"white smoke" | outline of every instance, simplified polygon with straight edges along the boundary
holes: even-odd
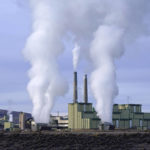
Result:
[[[28,86],[28,90],[33,101],[33,115],[37,121],[47,121],[48,114],[52,107],[54,100],[59,96],[63,95],[66,91],[66,85],[63,79],[61,78],[57,61],[63,50],[62,38],[69,32],[76,38],[72,40],[77,42],[73,51],[73,61],[74,68],[75,70],[80,59],[84,57],[88,60],[93,68],[91,75],[91,88],[97,103],[96,105],[96,109],[103,122],[112,122],[112,112],[113,100],[118,93],[118,90],[116,82],[116,73],[115,60],[122,56],[127,44],[128,45],[139,37],[148,33],[148,27],[150,23],[147,16],[150,12],[150,0],[116,0],[115,2],[111,0],[34,0],[30,0],[33,12],[33,32],[28,39],[25,49],[25,55],[31,63],[32,67],[30,71],[30,82]]]
[[[105,3],[106,10],[107,10],[103,21],[94,34],[94,38],[91,44],[90,53],[92,61],[93,61],[94,69],[91,76],[91,86],[94,96],[97,101],[96,109],[103,123],[104,122],[112,122],[112,113],[113,99],[117,96],[118,92],[116,81],[116,73],[115,60],[120,57],[124,53],[125,45],[135,40],[140,36],[146,33],[145,31],[148,29],[144,21],[147,14],[150,2],[146,1],[137,1],[133,0],[132,2],[127,0],[122,1],[118,0],[113,3],[112,4],[110,0],[106,0]]]
[[[145,35],[150,32],[148,27],[150,23],[148,20],[150,13],[150,1],[146,0],[142,1],[138,0],[117,0],[114,2],[111,0],[94,0],[92,1],[88,0],[84,1],[77,1],[75,2],[71,1],[71,11],[75,11],[77,7],[81,8],[74,14],[76,15],[72,17],[73,23],[70,28],[71,28],[76,37],[76,41],[80,44],[80,49],[82,49],[80,54],[85,55],[89,54],[92,67],[93,65],[93,70],[91,74],[91,87],[92,91],[97,103],[96,105],[96,109],[103,123],[104,122],[112,122],[112,108],[114,99],[118,93],[118,89],[116,81],[116,73],[115,60],[121,57],[124,52],[126,45],[131,43],[141,36]]]
[[[41,122],[48,123],[49,121],[49,115],[53,105],[55,99],[59,96],[63,96],[67,90],[67,86],[64,80],[63,80],[59,71],[59,68],[57,60],[59,56],[63,51],[62,37],[63,29],[61,25],[59,25],[59,17],[61,16],[57,16],[57,13],[53,10],[54,8],[52,7],[54,2],[53,1],[43,0],[30,0],[33,16],[33,31],[29,38],[28,38],[24,52],[26,58],[30,61],[31,65],[31,68],[29,72],[30,81],[28,85],[28,91],[33,103],[33,109],[32,114],[36,122]]]
[[[95,35],[95,38],[92,43],[91,48],[91,57],[95,66],[95,70],[92,72],[91,79],[91,87],[94,95],[97,101],[96,109],[103,122],[111,122],[112,118],[112,110],[113,100],[118,93],[118,89],[116,83],[116,75],[115,68],[114,59],[120,57],[123,52],[123,45],[121,44],[123,39],[122,38],[123,33],[124,33],[122,29],[119,29],[113,26],[100,26]]]
[[[77,67],[80,57],[80,48],[78,44],[76,43],[73,50],[72,49],[73,57],[73,66],[75,71],[76,71]]]

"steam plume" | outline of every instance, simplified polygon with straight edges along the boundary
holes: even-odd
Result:
[[[41,122],[45,123],[49,122],[49,115],[53,105],[55,99],[59,96],[63,96],[67,89],[66,83],[65,82],[62,78],[59,71],[59,67],[57,61],[57,60],[59,56],[63,52],[62,35],[62,30],[63,32],[62,26],[59,25],[59,17],[55,11],[54,11],[52,6],[54,2],[53,1],[43,0],[30,0],[33,16],[33,31],[29,38],[28,38],[24,52],[24,53],[26,57],[30,62],[32,67],[31,68],[29,72],[30,81],[28,85],[28,91],[33,103],[33,109],[32,113],[34,118],[36,122]]]
[[[93,60],[95,67],[95,69],[92,73],[91,78],[91,87],[93,91],[93,93],[97,101],[96,109],[103,122],[111,122],[112,118],[112,110],[113,100],[118,93],[118,89],[116,83],[116,77],[114,59],[120,56],[124,50],[122,44],[122,40],[123,30],[116,28],[112,26],[100,26],[96,33],[95,34],[95,38],[92,43],[91,48],[91,56]]]
[[[78,44],[75,44],[75,46],[73,50],[72,49],[73,57],[73,65],[75,71],[76,69],[79,61],[80,53],[80,48]]]
[[[75,13],[72,12],[73,16],[70,17],[73,21],[70,27],[73,33],[76,37],[76,41],[80,44],[80,49],[83,50],[79,53],[82,55],[88,55],[87,59],[90,60],[93,69],[91,73],[91,87],[92,91],[97,103],[96,105],[96,109],[99,115],[103,122],[112,122],[112,113],[113,99],[117,96],[118,92],[118,88],[116,82],[116,72],[115,61],[122,56],[126,48],[126,46],[141,36],[146,35],[149,31],[148,25],[150,24],[146,19],[148,19],[150,14],[150,2],[147,0],[142,1],[138,0],[133,0],[132,2],[128,0],[120,1],[122,0],[116,0],[114,4],[111,0],[96,0],[92,1],[88,0],[82,2],[77,0],[76,2],[70,1],[70,11],[76,11],[78,6],[81,9]]]
[[[105,16],[104,19],[97,29],[94,35],[94,38],[91,44],[90,53],[91,58],[93,62],[94,68],[91,77],[91,86],[94,96],[97,101],[96,109],[103,123],[104,122],[112,122],[112,113],[113,99],[117,96],[118,92],[116,81],[116,73],[115,60],[120,57],[121,57],[125,49],[126,44],[128,44],[133,41],[137,39],[141,35],[145,34],[145,30],[147,27],[144,21],[150,3],[147,1],[133,1],[132,2],[127,0],[123,1],[118,1],[120,0],[115,1],[115,4],[109,3],[112,1],[106,0],[105,3],[106,10],[109,9],[109,12],[104,12]],[[147,3],[147,7],[145,4]]]
[[[116,82],[116,72],[115,61],[122,56],[127,44],[128,45],[139,37],[149,33],[147,29],[150,23],[146,17],[148,18],[150,7],[150,0],[117,0],[114,2],[110,0],[37,0],[30,0],[33,13],[33,31],[27,42],[25,49],[25,55],[30,62],[32,67],[29,73],[30,79],[31,79],[28,85],[28,90],[33,102],[33,114],[36,121],[48,122],[48,114],[52,107],[54,100],[59,96],[63,95],[66,91],[66,85],[63,79],[61,78],[57,61],[63,50],[62,38],[69,32],[75,37],[74,41],[78,42],[73,51],[74,58],[73,59],[74,69],[76,69],[79,59],[83,55],[90,62],[93,69],[91,73],[91,88],[97,103],[96,108],[98,114],[102,120],[102,122],[111,122],[113,100],[118,93],[118,90]]]

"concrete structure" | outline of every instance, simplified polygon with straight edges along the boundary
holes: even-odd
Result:
[[[142,129],[147,130],[145,129],[150,129],[150,113],[146,113],[142,112],[141,107],[141,105],[139,104],[121,104],[123,105],[114,104],[113,111],[113,125],[115,125],[115,128],[118,129],[127,129],[131,128],[136,129]]]
[[[44,123],[36,123],[35,121],[31,121],[31,130],[34,131],[38,131],[47,130],[51,130],[51,128],[48,124]]]
[[[4,115],[0,117],[0,121],[8,121],[9,119],[8,115]]]
[[[25,114],[22,112],[20,112],[19,117],[19,128],[22,130],[26,129],[25,128]]]
[[[97,114],[93,107],[91,103],[70,103],[68,106],[68,115],[69,123],[68,128],[71,129],[98,129],[99,127],[100,120],[97,116]]]
[[[51,114],[50,119],[50,125],[53,126],[57,127],[58,128],[68,128],[68,116],[52,116]]]
[[[19,126],[19,116],[21,112],[13,111],[10,113],[12,116],[12,122],[17,125]],[[25,120],[26,120],[32,117],[33,116],[29,113],[24,112]]]
[[[9,118],[7,114],[7,111],[1,110],[0,113],[0,130],[3,130],[4,128],[4,123],[9,121]]]
[[[16,112],[16,111],[9,112],[8,110],[4,110],[0,109],[0,130],[4,130],[2,129],[6,130],[5,129],[4,125],[6,121],[7,123],[6,122],[7,125],[9,121],[10,122],[14,123],[13,124],[13,129],[15,129],[15,127],[18,131],[19,125],[19,120],[20,112]],[[25,119],[25,120],[29,118],[30,116],[31,118],[31,114],[29,113],[24,113]]]
[[[99,127],[100,119],[98,117],[96,112],[92,106],[92,103],[88,103],[88,94],[87,79],[87,75],[85,75],[84,80],[84,103],[79,103],[77,100],[77,73],[74,73],[74,103],[72,103],[68,104],[68,122],[69,120],[68,128],[71,129],[98,129]]]
[[[4,130],[12,131],[14,126],[13,127],[13,123],[11,122],[4,122]]]

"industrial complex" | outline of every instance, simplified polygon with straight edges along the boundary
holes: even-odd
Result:
[[[30,113],[18,112],[13,111],[9,113],[7,110],[0,110],[0,130],[9,131],[24,131],[29,130],[33,131],[42,130],[69,130],[67,131],[74,130],[90,130],[88,129],[95,130],[113,129],[117,130],[132,129],[139,130],[149,130],[150,128],[150,113],[146,113],[142,112],[142,105],[138,104],[114,104],[113,106],[112,119],[112,123],[107,123],[109,122],[102,123],[100,118],[98,117],[97,113],[92,105],[92,103],[89,103],[88,96],[88,82],[87,75],[84,76],[84,98],[83,96],[84,102],[80,102],[78,99],[78,87],[77,82],[78,84],[77,72],[74,72],[74,79],[73,86],[74,84],[73,93],[73,102],[68,104],[68,115],[64,116],[56,115],[50,115],[50,120],[48,124],[39,123],[35,123]]]
[[[87,75],[85,75],[84,80],[84,103],[78,102],[77,78],[77,72],[74,72],[74,99],[73,103],[68,104],[68,122],[69,120],[68,128],[71,129],[98,129],[100,123],[100,119],[99,119],[95,110],[92,106],[92,103],[88,103],[88,98]]]
[[[122,105],[114,104],[113,109],[113,125],[114,125],[116,129],[130,129],[128,128],[137,129],[141,129],[145,130],[150,129],[150,113],[146,113],[142,112],[142,108],[140,107],[143,107],[139,104],[124,104]]]
[[[85,75],[84,80],[84,103],[78,102],[77,77],[77,72],[74,72],[74,90],[73,103],[68,104],[68,122],[69,120],[68,128],[71,129],[101,129],[101,124],[102,126],[101,120],[97,115],[96,111],[95,110],[92,106],[92,103],[88,103],[88,98],[87,75]],[[115,104],[113,105],[112,120],[112,124],[114,127],[114,129],[135,129],[146,130],[150,129],[150,113],[146,113],[142,112],[142,106],[139,104]],[[107,125],[110,123],[103,123]]]

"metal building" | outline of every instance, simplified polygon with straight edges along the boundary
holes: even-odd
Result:
[[[71,129],[98,129],[99,127],[100,120],[96,112],[92,106],[92,103],[88,103],[88,92],[87,79],[87,75],[85,75],[84,80],[84,103],[79,103],[77,99],[78,99],[77,90],[77,74],[75,71],[74,76],[74,99],[73,103],[68,104],[68,122],[69,120],[68,128]]]
[[[120,105],[118,104],[114,104],[113,109],[113,124],[114,124],[116,129],[130,129],[128,128],[137,129],[143,129],[145,130],[150,129],[150,113],[146,113],[142,112],[141,107],[141,105],[139,104],[124,104]]]
[[[69,123],[68,128],[73,129],[98,129],[99,127],[100,120],[97,116],[97,114],[93,107],[92,109],[92,104],[90,103],[84,104],[86,103],[72,103],[68,105],[68,115]]]
[[[54,116],[50,115],[50,125],[53,127],[59,128],[63,129],[68,128],[68,116],[58,116],[60,115]]]
[[[92,106],[92,103],[88,103],[88,92],[87,79],[87,75],[85,75],[84,80],[84,103],[82,103],[78,102],[78,98],[77,83],[77,74],[75,71],[74,76],[74,92],[73,103],[68,104],[68,128],[73,129],[98,129],[101,122],[100,118],[98,117],[96,112]],[[114,104],[113,107],[112,122],[115,127],[115,129],[134,129],[145,130],[150,129],[150,113],[146,113],[142,112],[140,104]]]

